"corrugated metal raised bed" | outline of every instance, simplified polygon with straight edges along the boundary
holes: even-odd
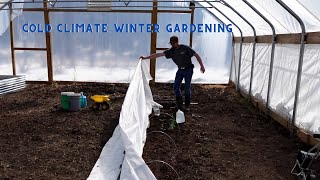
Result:
[[[0,75],[0,95],[5,94],[11,92],[12,92],[25,88],[26,84],[25,81],[25,76],[21,76],[5,75]]]

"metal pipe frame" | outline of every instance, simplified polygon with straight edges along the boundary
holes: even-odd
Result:
[[[240,17],[253,29],[254,37],[253,47],[252,58],[251,70],[250,79],[249,92],[249,96],[251,96],[252,86],[253,71],[254,67],[255,54],[256,44],[256,31],[253,25],[245,18],[236,10],[224,0],[221,0],[220,3],[228,7],[233,11]]]
[[[229,21],[234,25],[236,26],[240,33],[241,38],[240,45],[239,60],[238,75],[236,86],[236,89],[239,90],[240,77],[241,63],[242,51],[243,37],[243,33],[240,27],[235,23],[226,15],[211,3],[209,2],[207,2],[208,4],[212,6],[212,8],[213,8],[221,14]],[[205,0],[204,0],[205,2],[207,1]]]
[[[16,2],[12,1],[14,0],[10,0],[7,2],[0,2],[0,5],[3,4],[0,8],[0,10],[23,10],[26,8],[18,8],[8,9],[10,8],[4,9],[8,4],[23,3],[44,3],[48,2],[51,3],[53,2],[48,0],[38,1],[34,1]],[[87,0],[74,0],[66,1],[68,0],[64,0],[60,1],[56,1],[55,4],[56,2],[63,3],[68,3],[73,2],[77,3],[86,2],[90,2]],[[78,8],[89,8],[86,6],[66,6],[68,7],[64,7],[48,8],[51,9],[56,9],[71,8],[69,9]],[[145,8],[152,7],[152,8],[155,6],[149,5],[151,6],[136,6],[138,5],[132,6],[128,6],[124,1],[125,5],[119,6],[110,6],[113,7],[118,7],[116,8],[123,7],[134,7]],[[189,8],[189,5],[188,7],[178,6],[157,6],[155,7],[161,8]],[[129,1],[132,2],[139,2],[143,3],[154,2],[152,1],[132,0],[131,0]],[[156,2],[180,2],[182,1],[172,0],[174,1],[166,0],[160,0]],[[122,1],[114,0],[110,0],[107,2],[120,2]],[[95,1],[92,2],[105,2],[107,1],[99,0],[97,0]],[[208,0],[211,2],[217,2],[220,0]],[[193,1],[196,2],[204,2],[202,1]],[[97,7],[97,9],[101,9],[101,7]],[[94,7],[91,7],[91,9],[94,9]],[[196,8],[200,8],[198,7],[193,7]]]
[[[207,9],[205,9],[207,13],[209,13],[211,15],[221,23],[225,25],[227,25],[227,24],[223,22],[223,21],[210,11]],[[229,82],[231,81],[232,64],[232,63],[231,61],[230,67]],[[234,47],[232,44],[232,56],[231,56],[233,60],[234,51]],[[233,31],[232,33],[231,31],[231,36],[234,37]],[[198,3],[200,5],[198,6],[204,7],[202,4]]]
[[[261,13],[251,4],[246,0],[241,0],[245,3],[253,10],[262,18],[268,23],[272,30],[272,41],[271,56],[269,72],[268,86],[267,95],[267,100],[266,105],[268,113],[270,112],[269,104],[270,102],[270,94],[272,79],[273,70],[274,58],[275,47],[276,39],[276,34],[274,26],[265,16]]]
[[[0,11],[1,10],[6,6],[13,3],[13,0],[9,0],[9,1],[4,3],[4,5],[0,7]],[[8,10],[12,10],[12,6],[10,9],[10,6]],[[0,4],[2,4],[1,2]]]
[[[208,13],[211,15],[221,23],[225,25],[227,24],[225,23],[219,18],[214,14],[207,9],[206,8],[207,7],[205,7],[201,4],[197,2],[197,4],[204,8],[205,8],[206,11]],[[206,0],[203,1],[206,2]],[[201,2],[203,2],[202,0]]]
[[[107,0],[109,1],[97,0],[90,1],[86,0],[60,0],[56,1],[53,2],[56,2],[62,3],[67,2],[121,2],[123,1],[115,0]],[[0,4],[6,4],[13,3],[11,4],[28,3],[36,3],[51,2],[53,1],[48,0],[38,1],[29,1],[19,2],[15,2],[12,0],[11,0],[7,2],[0,2]],[[158,0],[157,2],[186,2],[188,1],[169,0]],[[154,2],[152,0],[147,1],[139,0],[131,0],[128,2],[137,2],[146,3],[150,2],[150,3]],[[219,2],[219,0],[207,0],[210,2]],[[202,1],[191,1],[196,3],[200,2],[204,2]]]
[[[305,37],[306,31],[305,26],[301,18],[289,7],[283,2],[280,0],[276,0],[280,5],[296,19],[299,23],[301,27],[301,33],[299,59],[297,76],[296,87],[295,95],[294,99],[294,103],[292,119],[292,123],[291,124],[293,128],[295,125],[296,116],[297,106],[299,98],[300,87],[302,72],[303,61],[305,44]]]
[[[152,8],[156,7],[159,8],[182,9],[189,9],[189,7],[177,6],[151,6],[153,5],[148,6],[144,6],[140,5],[142,6],[110,6],[110,8]],[[88,9],[88,7],[89,6],[66,6],[62,7],[54,7],[48,8],[48,10],[59,9]],[[13,8],[13,10],[20,10],[37,9],[45,9],[43,8]],[[99,10],[100,9],[104,9],[101,7],[90,7],[89,9],[97,9],[98,12]],[[10,10],[9,8],[3,9],[0,8],[0,10]],[[194,8],[200,9],[203,7],[195,7]],[[111,9],[108,11],[113,11],[113,9]],[[207,6],[206,8],[208,8]]]

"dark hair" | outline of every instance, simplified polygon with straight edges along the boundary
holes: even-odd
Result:
[[[172,36],[171,35],[169,44],[173,43],[178,42],[178,37],[176,36]]]

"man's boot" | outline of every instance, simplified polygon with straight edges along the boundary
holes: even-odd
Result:
[[[182,110],[183,99],[182,96],[176,96],[176,100],[177,108],[181,110]]]
[[[185,110],[188,111],[189,111],[190,104],[191,102],[191,98],[187,96],[185,98]]]

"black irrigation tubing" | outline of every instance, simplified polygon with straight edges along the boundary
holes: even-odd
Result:
[[[169,164],[161,160],[154,160],[146,162],[146,164],[151,164],[157,162],[162,163],[170,167],[176,174],[179,179],[180,177],[178,173],[174,168],[172,168],[174,167]]]
[[[166,115],[174,119],[173,115],[172,115],[168,113],[160,113],[160,117],[162,115]],[[155,117],[155,115],[153,113],[150,118]]]

